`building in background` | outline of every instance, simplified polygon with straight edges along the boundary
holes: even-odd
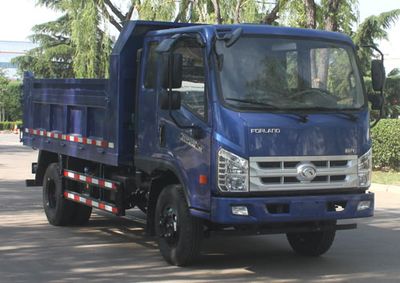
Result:
[[[17,73],[17,66],[11,63],[12,58],[26,54],[26,52],[37,46],[31,42],[25,41],[4,41],[0,40],[0,69],[4,70],[6,76],[10,79],[18,79],[19,77]]]

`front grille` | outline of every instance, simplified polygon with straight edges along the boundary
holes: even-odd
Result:
[[[353,155],[349,156],[303,156],[281,157],[251,157],[249,161],[250,165],[250,191],[271,191],[294,190],[313,190],[357,187],[358,183],[357,166],[357,156]],[[311,164],[316,170],[316,175],[311,181],[301,181],[301,178],[298,178],[298,172],[297,167],[303,163]]]

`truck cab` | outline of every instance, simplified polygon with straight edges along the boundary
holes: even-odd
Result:
[[[319,256],[330,248],[337,230],[356,228],[355,224],[340,224],[339,220],[373,216],[374,194],[370,192],[372,161],[368,99],[356,58],[356,49],[350,38],[338,33],[261,25],[200,25],[146,22],[128,23],[115,46],[111,58],[110,80],[100,83],[105,86],[105,104],[98,103],[100,111],[90,119],[90,115],[76,116],[88,125],[74,130],[80,134],[62,145],[50,145],[40,140],[40,130],[25,129],[23,139],[25,144],[39,148],[43,154],[37,165],[36,184],[46,185],[46,166],[58,160],[60,190],[64,198],[59,201],[64,207],[67,200],[87,206],[104,201],[116,215],[124,215],[126,209],[138,207],[146,213],[147,233],[157,236],[161,253],[168,262],[178,265],[191,263],[199,251],[202,237],[213,234],[262,234],[285,233],[294,251],[307,256]],[[109,140],[107,149],[67,150],[70,142],[86,143],[85,134],[93,123],[104,128],[99,135]],[[98,194],[99,182],[93,183],[93,175],[111,186],[121,188],[121,193]],[[25,88],[25,122],[32,114],[32,90]],[[382,89],[384,72],[378,68],[373,73],[376,77],[376,89]],[[82,99],[86,113],[98,111],[89,109],[95,103]],[[92,190],[88,192],[78,186],[69,187],[70,182],[83,183]],[[67,97],[60,99],[69,112]],[[74,95],[81,95],[83,81],[75,82],[82,87]],[[35,81],[27,78],[26,85],[35,85]]]
[[[192,211],[215,222],[241,224],[262,222],[316,220],[322,216],[328,219],[339,219],[372,215],[374,194],[364,194],[370,185],[371,153],[371,141],[369,135],[368,101],[357,65],[353,44],[348,37],[340,34],[296,29],[246,25],[242,26],[196,26],[184,29],[172,29],[151,32],[146,36],[142,58],[142,73],[137,105],[145,111],[138,111],[138,133],[136,160],[143,159],[157,163],[167,163],[177,171],[187,191],[188,200]],[[239,28],[241,33],[233,44],[229,45],[229,40]],[[357,209],[360,202],[364,204],[369,202],[370,206],[361,210]],[[168,50],[157,50],[164,42],[169,44]],[[343,206],[343,210],[336,212],[336,206]],[[168,78],[173,83],[169,89]],[[232,213],[237,207],[239,214]],[[343,194],[347,200],[343,202]]]

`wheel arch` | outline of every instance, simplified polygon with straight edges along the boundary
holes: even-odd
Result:
[[[59,155],[56,153],[51,152],[42,150],[40,150],[38,154],[38,160],[36,172],[35,177],[35,184],[39,186],[43,186],[43,180],[45,173],[47,169],[50,164],[59,162]]]
[[[149,192],[147,207],[146,232],[150,235],[154,235],[154,224],[155,214],[154,214],[158,198],[162,190],[169,185],[178,184],[182,186],[185,198],[187,202],[188,207],[191,208],[190,194],[188,191],[186,184],[179,169],[171,162],[165,160],[145,159],[145,160],[139,158],[136,162],[137,169],[138,169],[146,173],[150,178]]]

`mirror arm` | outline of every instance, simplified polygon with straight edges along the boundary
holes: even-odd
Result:
[[[366,48],[370,48],[375,50],[376,51],[380,54],[382,62],[384,59],[384,55],[382,51],[377,47],[374,45],[361,45],[360,47]]]

